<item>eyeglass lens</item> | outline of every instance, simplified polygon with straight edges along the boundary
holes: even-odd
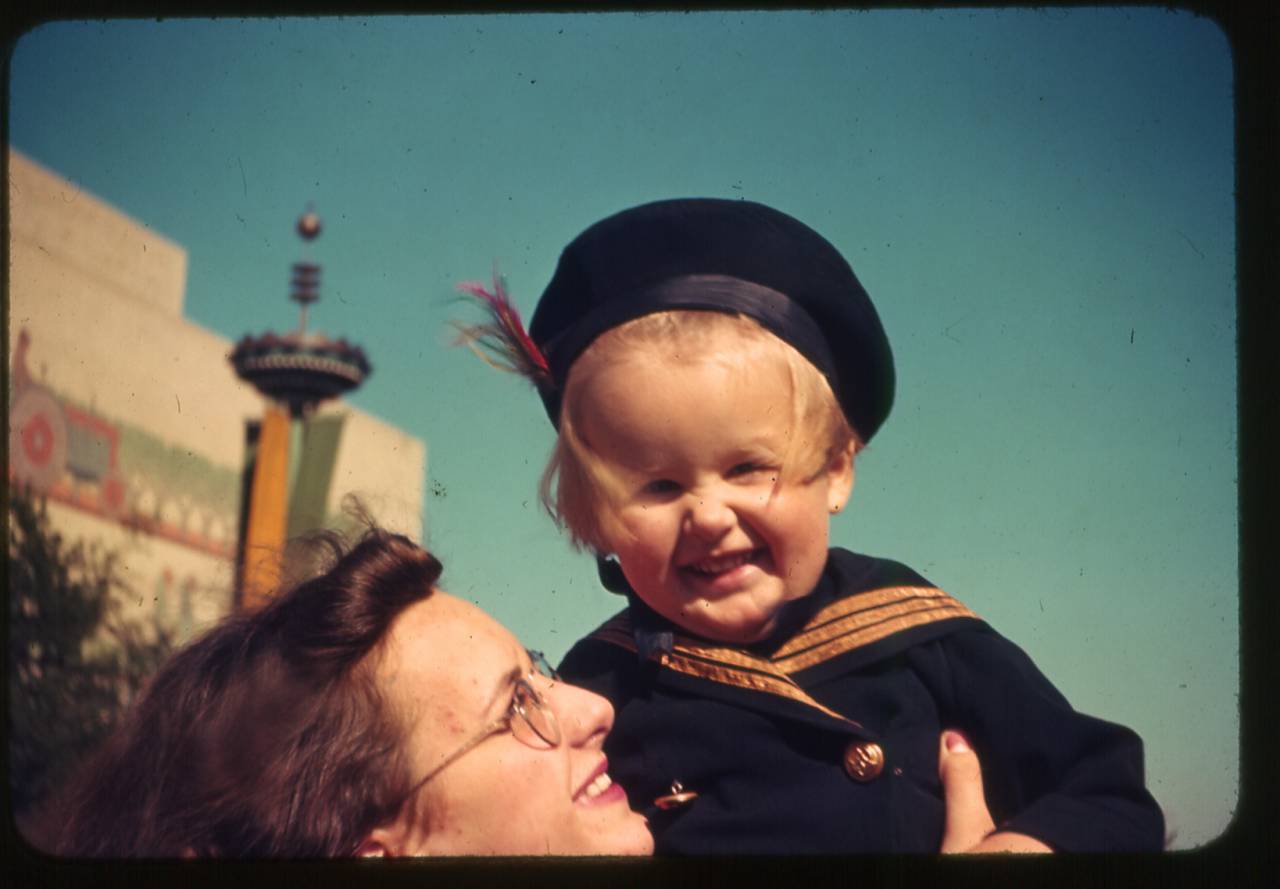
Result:
[[[561,738],[558,724],[554,714],[540,693],[525,680],[517,683],[513,705],[514,714],[517,718],[512,723],[512,730],[519,735],[523,734],[519,729],[526,728],[533,731],[535,738],[523,737],[519,739],[526,743],[540,741],[554,747],[559,745]],[[535,672],[554,681],[558,681],[558,676],[540,652],[530,651],[529,655]]]

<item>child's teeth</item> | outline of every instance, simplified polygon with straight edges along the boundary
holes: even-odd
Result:
[[[744,553],[733,556],[705,560],[695,565],[696,570],[705,573],[719,573],[733,569],[748,561],[750,557],[750,553]]]

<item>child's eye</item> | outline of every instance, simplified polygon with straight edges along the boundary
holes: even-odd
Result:
[[[646,484],[642,490],[647,494],[658,495],[674,493],[679,491],[679,487],[678,483],[670,479],[656,479]]]
[[[771,472],[770,468],[760,463],[748,461],[734,465],[729,472],[729,477],[736,477],[749,476],[762,473]]]

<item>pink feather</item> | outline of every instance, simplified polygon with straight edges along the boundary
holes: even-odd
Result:
[[[456,325],[460,334],[460,342],[464,342],[485,361],[499,368],[521,374],[539,386],[551,383],[549,363],[525,328],[518,311],[509,298],[503,281],[495,269],[493,277],[493,291],[487,290],[482,282],[474,281],[460,282],[457,289],[481,301],[490,319],[487,323],[472,325]]]

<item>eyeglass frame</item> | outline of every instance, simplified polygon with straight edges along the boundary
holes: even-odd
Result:
[[[511,705],[503,716],[497,718],[459,748],[449,755],[444,761],[415,783],[408,795],[413,795],[441,772],[490,737],[512,730],[512,722],[518,717],[541,740],[554,749],[561,745],[563,737],[556,715],[542,695],[528,679],[537,674],[556,682],[560,681],[559,675],[546,659],[542,652],[526,649],[532,665],[530,672],[515,681]],[[544,714],[549,729],[554,738],[548,738],[525,714],[520,694],[523,689],[527,701]],[[517,740],[528,744],[517,736]]]

